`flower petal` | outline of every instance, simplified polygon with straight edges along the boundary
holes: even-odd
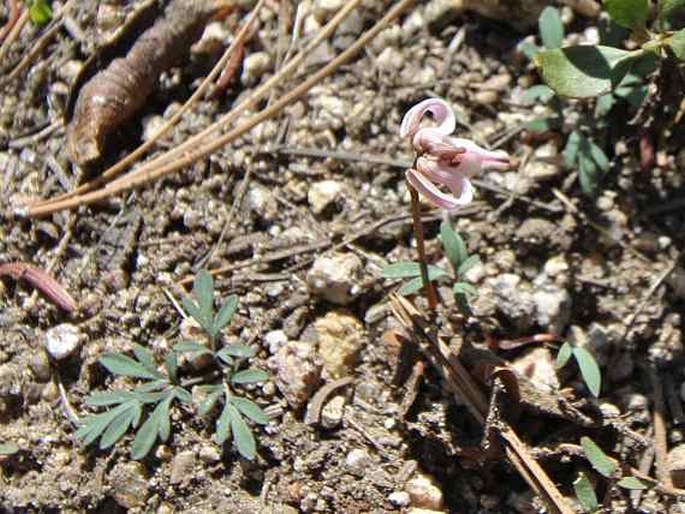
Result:
[[[416,169],[430,180],[437,183],[446,185],[451,189],[460,188],[464,177],[460,169],[459,165],[455,166],[450,165],[441,160],[423,156],[417,159],[416,164]]]
[[[473,195],[472,187],[468,181],[464,180],[462,194],[458,197],[444,193],[437,188],[429,179],[416,170],[410,168],[405,174],[406,179],[411,186],[425,198],[434,205],[452,212],[471,202]]]
[[[460,162],[460,171],[467,176],[472,176],[481,171],[504,171],[510,168],[510,159],[508,153],[502,150],[497,150],[493,151],[484,149],[468,139],[449,137],[448,139],[451,145],[465,150]]]
[[[412,107],[405,115],[400,126],[400,137],[410,137],[415,135],[419,130],[421,120],[429,111],[433,116],[437,125],[435,129],[439,131],[439,134],[448,135],[452,133],[456,127],[456,118],[450,106],[444,100],[437,98],[428,98]]]

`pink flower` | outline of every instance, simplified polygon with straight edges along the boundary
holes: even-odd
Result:
[[[400,129],[400,137],[411,137],[413,145],[418,154],[414,168],[407,170],[406,178],[410,185],[433,204],[452,212],[471,202],[473,198],[473,187],[469,178],[484,170],[505,170],[509,168],[509,157],[506,152],[485,150],[469,140],[449,136],[456,128],[456,119],[452,110],[446,102],[437,98],[429,98],[412,107],[403,118]],[[436,126],[430,127],[421,127],[421,121],[428,111],[433,115]],[[438,186],[443,186],[448,189],[449,193],[441,191]]]

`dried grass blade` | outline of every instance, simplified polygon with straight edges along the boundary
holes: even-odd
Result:
[[[427,322],[409,301],[396,295],[391,295],[390,301],[393,312],[403,326],[409,330],[421,340],[433,365],[440,371],[458,401],[466,405],[477,420],[484,426],[488,405],[484,395],[469,374],[446,344],[431,330]],[[503,421],[500,434],[505,443],[505,454],[533,490],[545,500],[551,510],[563,514],[573,514],[574,512],[558,489],[518,437],[513,428]]]
[[[181,169],[233,141],[262,122],[278,114],[288,105],[296,101],[314,86],[330,75],[365,47],[387,24],[398,16],[411,4],[414,0],[400,0],[387,14],[353,44],[332,61],[284,96],[280,100],[222,136],[191,151],[184,146],[178,148],[186,154],[171,163],[154,168],[145,167],[119,179],[111,183],[104,189],[45,205],[30,205],[17,213],[27,216],[43,216],[57,211],[94,203],[116,194],[126,191]],[[165,154],[166,158],[171,154]]]

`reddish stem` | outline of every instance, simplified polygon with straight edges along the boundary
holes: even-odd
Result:
[[[418,192],[408,183],[406,183],[411,195],[411,205],[413,221],[413,229],[417,244],[422,281],[428,302],[429,309],[434,310],[437,306],[437,294],[433,283],[429,280],[427,260],[426,259],[424,235],[421,220],[420,204]]]
[[[8,276],[16,280],[22,279],[30,284],[40,292],[49,300],[65,311],[71,313],[77,308],[76,302],[64,287],[45,271],[37,267],[27,263],[17,262],[12,262],[0,265],[0,276]]]
[[[20,17],[20,11],[19,6],[16,0],[7,0],[8,15],[8,19],[4,26],[0,30],[0,42],[2,42],[7,36]]]

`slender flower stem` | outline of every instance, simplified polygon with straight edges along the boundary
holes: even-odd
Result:
[[[420,204],[418,192],[408,183],[407,184],[411,197],[411,206],[413,221],[413,229],[416,240],[420,266],[421,276],[422,281],[428,302],[429,309],[434,310],[437,306],[437,295],[433,284],[429,279],[425,250],[425,245],[423,229],[421,222]]]

